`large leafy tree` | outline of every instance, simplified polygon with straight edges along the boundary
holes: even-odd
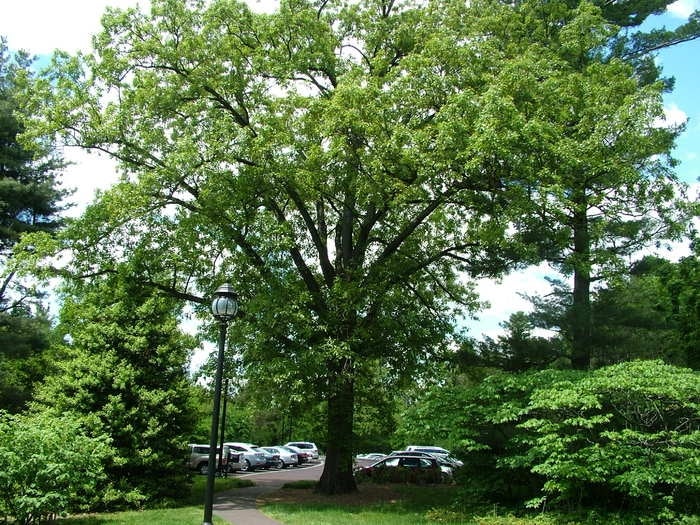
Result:
[[[613,99],[635,117],[649,117],[643,109],[659,103],[659,92],[653,87],[637,92],[631,69],[615,63],[580,72],[563,59],[561,49],[587,49],[599,44],[604,21],[590,8],[566,13],[553,25],[569,27],[567,41],[558,49],[542,38],[553,22],[528,3],[519,8],[488,2],[443,1],[425,6],[372,0],[348,6],[333,2],[284,1],[273,14],[255,14],[243,3],[227,0],[210,2],[154,1],[151,13],[112,11],[106,18],[93,56],[56,55],[50,74],[32,85],[33,134],[60,132],[71,143],[108,152],[121,161],[125,177],[64,234],[62,246],[72,250],[71,273],[88,276],[111,271],[120,260],[129,261],[133,279],[204,306],[210,291],[223,280],[233,281],[241,296],[244,313],[230,337],[241,344],[247,376],[263,382],[284,376],[285,396],[312,396],[327,402],[327,460],[319,487],[328,494],[355,490],[352,474],[353,409],[357,390],[370,391],[375,377],[387,385],[400,384],[436,357],[453,331],[453,318],[476,305],[468,278],[494,274],[536,255],[519,244],[513,225],[532,211],[530,197],[547,148],[557,138],[568,107],[558,109],[563,99],[586,105],[574,75],[589,76],[587,88],[623,85],[627,97]],[[594,118],[614,123],[616,112],[607,107]],[[36,236],[30,239],[39,255],[47,244]]]

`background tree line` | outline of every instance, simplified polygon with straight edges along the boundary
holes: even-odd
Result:
[[[465,400],[505,376],[514,384],[513,402],[527,413],[559,409],[538,405],[528,370],[578,369],[571,377],[596,383],[592,369],[641,358],[697,368],[697,254],[677,263],[648,258],[627,269],[626,258],[652,241],[684,238],[695,209],[673,172],[672,145],[681,129],[658,126],[662,93],[673,85],[653,63],[653,50],[697,37],[696,17],[675,31],[632,32],[648,16],[667,4],[638,4],[446,2],[428,6],[371,1],[350,7],[330,2],[284,2],[274,14],[254,14],[242,3],[221,0],[209,3],[154,1],[152,12],[109,11],[94,55],[71,57],[58,52],[44,74],[34,74],[26,57],[2,58],[8,109],[9,150],[29,152],[29,144],[45,146],[17,163],[44,187],[45,208],[8,214],[7,249],[16,243],[19,229],[45,230],[25,235],[5,263],[7,282],[24,273],[64,277],[58,326],[43,322],[44,341],[23,346],[8,339],[0,365],[25,371],[4,375],[5,410],[25,413],[7,418],[75,416],[77,433],[103,448],[100,502],[83,498],[90,507],[140,504],[173,496],[188,479],[172,452],[205,429],[185,366],[196,342],[177,327],[186,301],[203,317],[201,337],[214,338],[207,316],[208,293],[221,281],[234,281],[245,311],[228,343],[240,352],[229,366],[237,383],[232,431],[242,438],[268,443],[300,430],[326,446],[327,461],[320,487],[326,493],[353,491],[352,454],[360,448],[397,446],[410,437],[437,440],[466,454],[497,445],[466,437],[478,432],[504,432],[491,413],[463,422],[461,436],[413,415],[431,408],[432,385],[455,385],[453,417],[462,422],[471,409]],[[535,298],[534,313],[513,315],[502,338],[478,342],[465,338],[454,321],[479,309],[473,282],[544,260],[555,266],[574,286],[559,283],[552,298]],[[108,152],[120,161],[124,178],[63,229],[57,220],[64,195],[52,177],[61,170],[60,159],[37,165],[57,133],[66,143]],[[592,480],[563,481],[562,473],[526,459],[548,435],[532,422],[524,442],[531,446],[483,460],[516,465],[534,502],[540,489],[569,501]],[[535,327],[557,331],[548,339],[531,335]],[[504,495],[484,480],[482,496]],[[697,374],[687,373],[689,399]],[[32,366],[34,354],[51,366]],[[669,504],[657,512],[686,511]],[[554,478],[543,490],[535,479]],[[689,416],[691,441],[698,421]],[[542,392],[554,384],[538,379]],[[24,311],[33,324],[41,317]],[[394,420],[402,430],[391,436]],[[17,205],[18,193],[5,198]]]

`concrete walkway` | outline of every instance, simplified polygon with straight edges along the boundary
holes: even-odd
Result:
[[[297,480],[318,480],[323,470],[323,463],[306,467],[272,471],[256,472],[244,475],[250,477],[256,486],[235,489],[215,494],[214,505],[214,514],[232,524],[237,525],[281,525],[280,523],[262,514],[257,508],[257,499],[261,496],[280,489],[285,483]]]

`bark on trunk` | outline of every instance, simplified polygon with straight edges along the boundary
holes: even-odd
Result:
[[[327,495],[349,493],[357,491],[357,487],[353,473],[353,448],[352,441],[353,431],[354,387],[352,376],[340,372],[335,375],[328,401],[327,416],[327,434],[328,438],[324,470],[318,485],[318,491]]]
[[[591,343],[592,325],[590,295],[591,273],[590,238],[588,227],[588,219],[585,206],[581,206],[582,212],[574,214],[574,255],[575,259],[574,268],[574,280],[571,319],[572,353],[572,368],[580,370],[586,370],[590,368],[591,360]]]

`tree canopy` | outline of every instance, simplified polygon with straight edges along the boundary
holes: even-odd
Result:
[[[265,380],[280,370],[293,370],[285,384],[291,394],[317,395],[328,403],[327,461],[320,488],[329,493],[353,490],[351,437],[355,388],[370,388],[373,376],[389,385],[404,381],[445,350],[456,336],[454,319],[468,314],[479,305],[471,287],[474,278],[494,275],[540,258],[525,230],[535,222],[524,220],[542,209],[536,194],[555,208],[564,206],[540,190],[543,181],[569,195],[551,176],[554,161],[602,163],[624,157],[626,144],[654,139],[655,120],[661,113],[661,83],[641,86],[632,68],[618,59],[602,60],[601,50],[615,30],[590,3],[571,9],[559,4],[441,1],[430,5],[369,1],[349,5],[333,2],[283,1],[275,13],[260,15],[241,2],[154,0],[151,12],[110,10],[91,56],[57,54],[47,74],[32,83],[26,103],[30,138],[58,132],[67,143],[108,152],[121,162],[123,181],[107,192],[53,244],[35,235],[26,240],[37,250],[27,260],[66,249],[71,251],[70,275],[88,277],[128,269],[131,280],[201,305],[220,282],[231,281],[240,294],[244,314],[234,329],[249,375]],[[618,156],[598,155],[606,146]],[[591,134],[581,145],[574,143],[581,134]]]
[[[15,112],[19,109],[17,97],[22,75],[31,75],[31,65],[33,61],[24,53],[11,54],[3,37],[0,41],[0,249],[3,255],[7,255],[7,249],[18,241],[21,233],[35,231],[54,231],[61,225],[60,214],[65,208],[65,203],[60,201],[70,193],[59,187],[57,176],[64,164],[49,143],[45,141],[36,141],[30,145],[19,143],[18,136],[23,132],[23,126],[16,117]]]
[[[66,413],[80,420],[90,436],[109,436],[114,457],[104,466],[108,479],[103,486],[102,504],[112,506],[158,501],[175,497],[188,487],[188,483],[183,463],[187,442],[193,431],[195,414],[186,367],[194,339],[180,332],[177,315],[178,307],[174,299],[161,296],[119,274],[109,274],[87,284],[81,283],[65,289],[60,324],[57,329],[66,339],[56,373],[49,375],[36,392],[33,410],[59,416]]]
[[[51,359],[46,356],[49,345],[50,323],[46,312],[37,305],[40,294],[30,283],[16,279],[12,261],[12,248],[25,232],[55,232],[62,224],[61,214],[66,208],[65,197],[70,193],[59,186],[58,176],[63,166],[60,156],[49,140],[41,139],[28,144],[20,143],[19,136],[25,128],[15,114],[19,107],[19,95],[24,76],[31,75],[32,60],[23,52],[11,54],[5,39],[0,36],[0,409],[17,412],[25,408],[35,383],[46,373]]]

